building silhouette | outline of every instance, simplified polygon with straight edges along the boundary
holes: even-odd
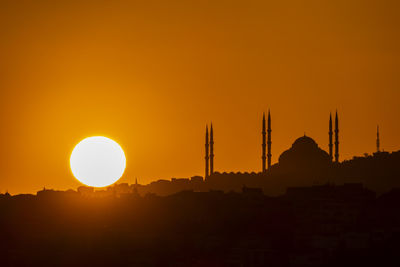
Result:
[[[147,185],[123,183],[100,189],[82,186],[76,190],[59,191],[44,188],[35,195],[20,195],[0,194],[0,254],[3,266],[184,266],[291,266],[296,267],[315,266],[399,266],[400,216],[398,210],[400,203],[400,152],[380,152],[379,141],[379,128],[377,128],[377,153],[338,162],[338,121],[336,114],[334,133],[332,128],[332,115],[329,121],[329,151],[324,150],[310,137],[305,135],[296,139],[290,147],[279,156],[277,163],[272,165],[267,161],[271,151],[271,119],[268,111],[268,120],[263,113],[262,136],[262,170],[258,172],[218,172],[213,170],[214,145],[212,125],[206,127],[205,143],[206,155],[205,179],[201,176],[154,181]],[[335,153],[332,159],[333,133],[335,134]]]
[[[209,175],[209,139],[208,130],[208,126],[206,126],[205,143],[205,177],[206,179]]]
[[[338,163],[339,161],[339,123],[338,114],[336,110],[335,123],[335,162]]]
[[[377,127],[377,131],[376,146],[376,152],[379,153],[380,151],[380,141],[379,128],[379,124]]]
[[[265,112],[264,114],[263,112],[262,127],[262,172],[265,173],[267,169],[266,165],[267,167],[268,165],[268,170],[271,166],[272,155],[271,152],[271,143],[272,145],[271,136],[271,131],[272,133],[271,124],[271,118],[270,111],[268,111],[268,129],[266,130]],[[268,138],[266,143],[266,134],[268,134]],[[268,149],[268,153],[269,154],[266,154],[266,149]],[[266,158],[268,161],[267,165],[266,163]],[[267,147],[268,144],[268,148]]]
[[[272,132],[271,125],[271,118],[270,111],[268,111],[268,127],[267,131],[268,135],[268,139],[267,143],[268,147],[268,152],[267,156],[268,160],[268,169],[270,169],[271,165],[272,158],[271,149],[272,142],[271,139],[272,138],[271,133]]]
[[[263,113],[262,124],[262,172],[265,173],[266,171],[266,128],[265,113]]]
[[[206,126],[205,143],[205,176],[203,177],[207,178],[214,173],[214,145],[213,130],[213,126],[211,122],[210,129],[210,134],[208,131],[208,126]]]
[[[266,174],[269,169],[270,171],[272,164],[272,139],[271,114],[269,109],[268,111],[268,116],[266,121],[265,113],[263,113],[262,120],[262,145],[261,143],[262,151],[262,164],[261,173]],[[213,147],[214,143],[213,136],[213,127],[211,123],[210,134],[209,136],[208,132],[208,128],[206,125],[205,158],[205,178],[207,178],[214,173],[214,166],[213,162],[214,156],[214,151]],[[318,146],[313,139],[305,135],[297,139],[294,144],[293,144],[295,148],[303,146],[299,144],[309,144],[309,150],[300,149],[300,151],[305,153],[309,152],[313,153],[312,149]],[[338,114],[336,110],[335,123],[335,162],[339,164],[339,125]],[[332,116],[330,113],[329,122],[329,133],[328,131],[329,139],[329,158],[332,163],[333,159],[333,137]],[[325,153],[322,157],[324,158],[322,161],[325,162]],[[318,152],[322,151],[320,148]],[[318,163],[319,161],[315,162]]]
[[[210,174],[211,176],[214,172],[214,149],[213,126],[211,122],[210,131]]]
[[[332,115],[330,112],[329,123],[329,134],[328,132],[329,136],[329,155],[332,162],[333,160],[333,138],[332,121]]]
[[[297,175],[304,174],[310,174],[318,172],[322,174],[328,171],[328,169],[331,165],[331,162],[329,154],[318,146],[316,142],[311,138],[305,135],[295,140],[296,141],[292,144],[291,148],[285,151],[280,155],[278,164],[280,169],[279,173],[296,173]]]
[[[340,162],[339,157],[339,114],[336,110],[333,124],[332,112],[329,116],[328,133],[328,148],[327,152],[320,148],[316,142],[310,137],[305,135],[296,139],[290,148],[280,155],[277,162],[272,165],[271,140],[271,114],[268,109],[268,114],[262,113],[261,146],[262,150],[261,159],[261,172],[219,172],[210,167],[213,163],[214,153],[213,146],[214,142],[213,137],[206,127],[206,178],[201,186],[191,188],[195,190],[206,190],[240,191],[243,185],[250,187],[261,187],[265,193],[274,195],[282,193],[287,186],[306,186],[327,183],[336,183],[340,184],[348,182],[365,184],[369,188],[382,192],[396,186],[400,186],[400,180],[395,177],[400,173],[395,166],[400,163],[397,152],[390,153],[386,152],[374,152],[372,156],[366,154],[364,157],[358,157]],[[380,151],[380,145],[379,128],[377,128],[377,151]]]

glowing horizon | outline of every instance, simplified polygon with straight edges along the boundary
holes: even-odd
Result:
[[[262,113],[271,110],[272,122],[272,164],[276,163],[280,154],[305,132],[327,151],[329,113],[338,110],[340,118],[340,161],[376,151],[376,124],[380,125],[381,148],[386,151],[400,150],[399,100],[400,96],[400,17],[398,13],[400,2],[392,0],[377,2],[331,0],[302,3],[298,1],[218,1],[209,2],[155,1],[137,3],[117,0],[112,3],[62,0],[51,3],[40,1],[21,3],[7,0],[0,12],[2,39],[0,46],[0,122],[3,127],[0,136],[2,152],[0,156],[0,192],[33,193],[42,187],[58,189],[77,188],[80,184],[71,174],[68,162],[71,148],[87,136],[109,136],[121,143],[129,160],[120,182],[133,184],[136,177],[143,185],[155,180],[204,175],[204,141],[205,125],[214,122],[215,171],[261,171]]]

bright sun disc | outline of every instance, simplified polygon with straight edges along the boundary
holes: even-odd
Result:
[[[108,138],[100,136],[86,138],[76,145],[72,152],[70,159],[70,165],[73,175],[83,184],[94,187],[104,187],[112,184],[119,180],[124,172],[126,165],[126,160],[124,152],[118,143]]]

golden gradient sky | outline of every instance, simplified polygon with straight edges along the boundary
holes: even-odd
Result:
[[[72,177],[69,167],[69,156],[75,144],[85,137],[99,135],[110,137],[122,145],[127,157],[127,170],[120,182],[133,183],[136,176],[142,184],[161,178],[203,176],[204,140],[204,125],[212,119],[215,129],[215,170],[220,171],[259,171],[261,167],[261,112],[271,109],[273,121],[273,163],[304,131],[327,150],[328,112],[338,109],[340,113],[341,160],[375,150],[375,126],[380,123],[383,149],[390,151],[400,149],[400,49],[400,1],[352,1],[348,0],[310,1],[219,1],[4,1],[0,5],[0,121],[1,125],[0,192],[7,190],[12,193],[35,192],[44,186],[56,189],[75,188],[81,184]]]

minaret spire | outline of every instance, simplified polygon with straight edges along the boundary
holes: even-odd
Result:
[[[339,125],[338,114],[336,110],[335,123],[335,162],[339,163]]]
[[[380,141],[379,128],[379,124],[377,127],[377,141],[376,139],[377,153],[381,152],[380,151]]]
[[[138,193],[138,181],[136,177],[135,179],[135,183],[133,187],[133,192],[136,196],[140,195]]]
[[[205,144],[205,177],[206,179],[209,175],[209,140],[208,131],[208,127],[206,124]]]
[[[333,160],[333,133],[332,120],[332,116],[330,112],[329,125],[329,134],[328,132],[329,136],[329,155],[332,162]]]
[[[262,172],[265,173],[266,171],[266,126],[265,113],[263,113],[262,126]]]
[[[210,175],[212,175],[214,171],[214,148],[213,131],[213,127],[211,122],[210,129]]]
[[[271,161],[272,157],[271,150],[271,143],[272,145],[271,138],[271,131],[272,133],[271,125],[271,121],[270,110],[268,110],[268,127],[267,131],[268,135],[267,140],[268,152],[267,156],[268,162],[268,170],[271,166]]]

